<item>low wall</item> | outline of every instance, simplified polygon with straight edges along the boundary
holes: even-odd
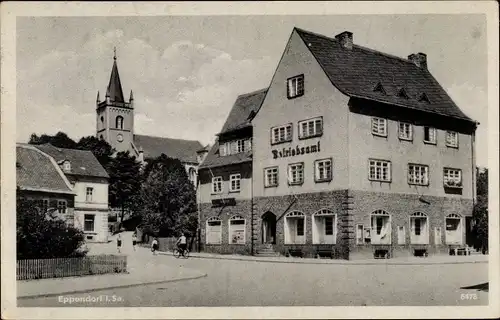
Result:
[[[38,259],[17,260],[17,280],[25,280],[38,279],[80,276],[113,273],[122,273],[127,272],[127,257],[115,255],[97,255],[93,256],[68,258]]]

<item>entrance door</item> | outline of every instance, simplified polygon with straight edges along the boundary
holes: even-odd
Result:
[[[271,212],[266,212],[262,217],[262,243],[265,244],[275,244],[276,242],[276,216]]]

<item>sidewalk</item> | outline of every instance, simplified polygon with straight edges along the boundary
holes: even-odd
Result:
[[[128,248],[125,246],[121,252],[128,255],[127,267],[128,273],[124,274],[109,274],[90,276],[34,280],[17,281],[17,298],[24,298],[47,297],[69,294],[85,293],[91,291],[128,287],[147,284],[171,282],[205,277],[206,274],[192,269],[186,268],[182,265],[183,260],[172,260],[160,255],[153,256],[147,248],[143,248],[137,247],[137,251],[133,252],[132,247]],[[95,250],[91,249],[89,254],[110,253],[117,254],[116,245],[115,241],[108,244],[95,245]],[[122,233],[122,239],[126,241]]]
[[[226,254],[216,254],[201,252],[190,252],[189,257],[194,258],[219,259],[228,260],[250,261],[261,262],[286,263],[319,264],[354,265],[422,265],[445,264],[485,263],[488,263],[488,255],[477,254],[466,256],[446,256],[448,255],[431,256],[426,258],[414,257],[403,257],[388,259],[374,259],[352,260],[326,259],[303,258],[289,257],[273,257],[253,256]],[[160,254],[171,255],[173,252],[159,252]]]

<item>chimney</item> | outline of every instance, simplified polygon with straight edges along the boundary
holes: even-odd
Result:
[[[335,39],[339,41],[342,47],[347,49],[351,50],[353,46],[353,33],[348,31],[345,31],[335,36]]]
[[[422,53],[415,53],[417,54],[412,54],[408,56],[408,60],[412,62],[418,67],[425,69],[427,69],[427,58],[426,54]]]

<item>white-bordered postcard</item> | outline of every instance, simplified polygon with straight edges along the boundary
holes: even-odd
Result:
[[[491,1],[423,1],[260,2],[6,2],[1,5],[1,55],[2,319],[271,318],[489,318],[499,317],[498,104],[498,3]]]

